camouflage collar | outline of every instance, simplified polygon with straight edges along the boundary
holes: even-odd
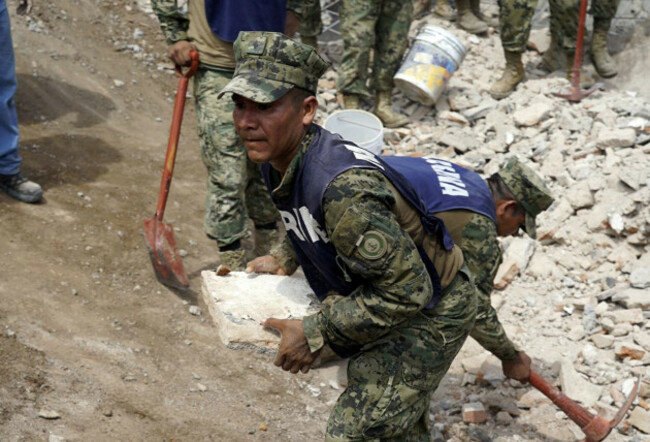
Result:
[[[312,124],[308,129],[306,134],[303,138],[296,154],[289,165],[283,177],[280,178],[279,173],[274,170],[272,171],[273,183],[274,187],[279,180],[279,183],[272,192],[273,198],[284,199],[290,197],[293,187],[295,176],[302,163],[302,160],[304,155],[314,139],[315,135],[315,126]]]

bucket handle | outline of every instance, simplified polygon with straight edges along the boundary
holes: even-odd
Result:
[[[383,129],[381,129],[360,123],[356,121],[354,121],[339,117],[337,117],[337,120],[352,124],[366,128],[376,131],[380,131]]]

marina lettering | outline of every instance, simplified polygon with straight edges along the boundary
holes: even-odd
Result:
[[[465,184],[461,179],[460,174],[458,174],[450,163],[446,161],[435,159],[425,159],[430,164],[432,169],[438,178],[443,194],[447,195],[468,197],[469,195]]]

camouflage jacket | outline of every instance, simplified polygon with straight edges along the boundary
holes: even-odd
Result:
[[[312,351],[319,349],[327,342],[343,348],[357,348],[379,339],[393,328],[399,326],[424,308],[433,295],[433,287],[427,271],[409,234],[400,227],[392,210],[396,200],[382,172],[366,169],[352,169],[341,174],[330,183],[323,197],[323,205],[326,232],[341,259],[341,265],[364,282],[346,297],[331,292],[322,303],[320,310],[317,314],[303,318],[303,328]],[[281,198],[290,195],[296,173],[302,164],[303,156],[313,137],[310,133],[303,141],[300,149],[282,178],[277,174],[273,177],[274,197]],[[356,240],[371,232],[370,228],[384,250],[381,256],[364,253],[363,242]],[[295,269],[296,263],[290,244],[285,243],[271,253],[284,264],[289,264],[290,271]],[[350,222],[361,218],[366,219],[370,223]]]
[[[511,342],[497,316],[496,310],[491,305],[491,295],[493,288],[493,282],[497,271],[502,261],[502,251],[497,236],[496,224],[487,216],[467,211],[449,211],[436,214],[450,227],[449,231],[455,242],[460,245],[467,265],[474,277],[475,284],[478,290],[478,306],[476,320],[471,335],[478,343],[502,360],[510,360],[514,358],[518,351],[515,345]]]

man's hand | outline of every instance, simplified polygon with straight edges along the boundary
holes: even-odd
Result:
[[[290,37],[293,37],[298,30],[299,24],[299,19],[293,11],[287,11],[286,13],[285,30],[285,34]]]
[[[18,5],[16,9],[16,13],[19,15],[26,15],[30,13],[32,8],[32,0],[18,0]]]
[[[286,270],[280,265],[276,258],[270,255],[258,257],[250,261],[249,261],[245,270],[246,273],[266,273],[283,276],[287,274]]]
[[[168,55],[174,64],[181,67],[190,65],[192,60],[190,56],[190,51],[196,50],[195,46],[187,40],[180,40],[168,48]]]
[[[312,364],[320,354],[321,348],[312,354],[302,327],[302,320],[268,318],[263,324],[265,328],[272,328],[280,332],[281,338],[277,355],[274,364],[284,370],[296,374],[299,370],[307,374]]]
[[[518,353],[517,357],[515,359],[507,361],[502,361],[502,366],[504,374],[508,378],[517,380],[523,383],[527,383],[530,376],[530,372],[531,358],[523,351]]]

